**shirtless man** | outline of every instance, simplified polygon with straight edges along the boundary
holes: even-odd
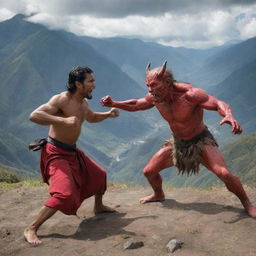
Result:
[[[250,216],[256,217],[256,208],[251,203],[244,190],[240,180],[229,171],[221,153],[218,148],[217,142],[207,128],[203,121],[203,115],[204,109],[217,111],[223,118],[220,123],[221,125],[226,123],[232,126],[232,132],[235,134],[241,134],[242,130],[239,124],[235,119],[229,106],[225,103],[209,95],[204,91],[198,88],[194,88],[189,84],[176,82],[173,78],[172,73],[166,69],[167,61],[162,66],[151,70],[149,64],[146,69],[146,83],[149,93],[143,98],[124,101],[113,101],[110,96],[106,96],[101,100],[101,104],[108,107],[114,107],[129,111],[135,111],[144,110],[156,107],[162,116],[168,123],[173,134],[173,138],[167,141],[161,149],[154,155],[146,166],[143,171],[154,191],[152,195],[140,199],[140,203],[144,203],[164,200],[165,196],[162,187],[162,180],[159,172],[164,169],[174,166],[178,168],[180,173],[188,173],[186,174],[198,173],[200,164],[202,164],[220,178],[225,184],[228,190],[234,193],[240,200],[245,209]]]
[[[100,122],[108,118],[114,118],[119,115],[118,110],[113,108],[107,112],[93,112],[90,108],[85,98],[92,99],[92,91],[96,88],[93,72],[89,67],[75,67],[70,72],[66,91],[52,97],[49,102],[40,106],[30,114],[31,121],[41,125],[50,125],[49,138],[40,140],[38,144],[34,145],[34,149],[42,149],[40,166],[42,175],[44,182],[50,184],[49,189],[50,196],[33,222],[25,229],[24,234],[26,241],[32,244],[40,244],[41,242],[37,235],[38,228],[58,210],[68,215],[76,215],[76,212],[83,200],[95,194],[95,203],[94,210],[95,214],[102,212],[113,212],[113,209],[103,204],[102,199],[104,193],[106,189],[106,171],[103,169],[76,147],[76,142],[80,134],[82,125],[85,120],[91,123]]]

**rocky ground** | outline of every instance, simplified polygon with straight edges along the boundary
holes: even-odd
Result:
[[[23,236],[23,230],[33,219],[42,205],[43,201],[47,199],[47,186],[33,187],[22,187],[0,191],[0,255],[27,256],[96,256],[100,255],[111,256],[141,255],[146,256],[158,256],[170,255],[167,251],[166,246],[169,240],[175,238],[184,242],[183,248],[177,250],[171,255],[194,256],[245,256],[256,256],[256,220],[247,216],[239,202],[233,195],[224,188],[215,188],[211,190],[182,189],[166,188],[166,201],[142,205],[137,202],[139,198],[152,192],[149,188],[136,188],[119,185],[110,185],[105,197],[106,204],[117,207],[118,212],[113,214],[102,214],[95,216],[92,211],[93,207],[93,197],[85,201],[78,212],[80,219],[74,216],[66,216],[61,213],[57,213],[40,228],[39,235],[43,242],[40,246],[32,246],[25,242]],[[124,245],[131,240],[144,242],[144,246],[136,249],[124,249]],[[252,201],[256,204],[256,189],[246,188]]]

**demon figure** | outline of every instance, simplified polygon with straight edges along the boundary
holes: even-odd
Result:
[[[101,104],[108,107],[114,107],[128,111],[135,111],[144,110],[156,107],[162,116],[168,123],[173,135],[151,159],[144,169],[143,172],[153,189],[153,194],[140,199],[140,203],[144,203],[164,200],[165,196],[162,187],[162,179],[159,172],[166,168],[176,166],[181,174],[191,174],[198,173],[200,163],[220,178],[225,184],[228,190],[234,193],[240,200],[245,209],[250,216],[256,217],[256,207],[253,206],[244,190],[240,180],[229,171],[222,155],[218,148],[218,144],[204,123],[203,118],[204,109],[217,111],[224,118],[220,121],[220,125],[226,123],[232,126],[232,132],[239,135],[242,131],[241,127],[234,117],[230,107],[225,103],[208,94],[201,89],[193,87],[189,84],[175,81],[171,71],[167,69],[167,61],[160,67],[150,70],[150,63],[146,68],[146,82],[148,93],[145,97],[141,98],[124,101],[113,101],[110,96],[106,96],[101,100]]]

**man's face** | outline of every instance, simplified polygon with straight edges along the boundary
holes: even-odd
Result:
[[[92,92],[96,87],[95,79],[93,73],[89,74],[87,72],[86,77],[86,78],[83,83],[81,89],[82,89],[81,93],[83,94],[85,98],[90,99],[92,99]]]

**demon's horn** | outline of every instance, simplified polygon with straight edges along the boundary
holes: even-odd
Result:
[[[152,64],[148,63],[146,67],[146,73],[147,75],[150,71],[150,65]]]
[[[166,70],[167,65],[167,61],[165,61],[162,66],[160,73],[159,71],[158,77],[162,77],[164,74]]]

